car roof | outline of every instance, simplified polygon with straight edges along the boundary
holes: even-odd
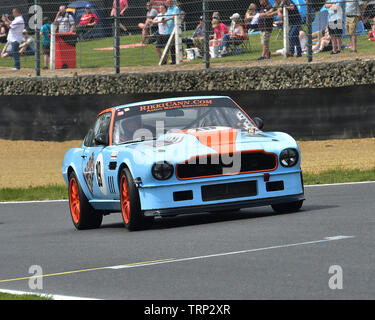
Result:
[[[133,103],[111,107],[103,110],[96,116],[98,117],[103,114],[109,112],[115,112],[115,110],[123,108],[130,108],[143,105],[162,103],[169,102],[185,100],[206,99],[221,99],[223,98],[233,100],[228,96],[189,96],[187,97],[182,97],[168,98],[152,100],[141,101]]]
[[[134,103],[127,104],[114,107],[116,109],[127,107],[131,108],[132,107],[148,104],[154,104],[164,102],[178,101],[185,100],[205,99],[215,99],[224,98],[231,99],[230,97],[226,96],[189,96],[187,97],[182,97],[168,98],[152,100],[142,101]]]

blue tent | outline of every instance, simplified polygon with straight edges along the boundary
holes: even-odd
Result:
[[[328,11],[326,10],[321,10],[316,16],[313,22],[312,27],[312,31],[313,33],[318,31],[320,30],[324,30],[326,27],[328,23]]]
[[[105,15],[102,11],[95,8],[94,4],[93,4],[88,1],[74,1],[76,2],[70,3],[67,7],[67,11],[71,13],[73,16],[75,20],[76,25],[80,23],[79,22],[82,16],[85,12],[85,7],[88,3],[92,5],[92,12],[96,14],[98,16],[99,22],[95,27],[92,32],[91,31],[90,37],[95,38],[105,37],[108,33],[105,27]],[[109,28],[109,33],[111,32],[111,28]]]

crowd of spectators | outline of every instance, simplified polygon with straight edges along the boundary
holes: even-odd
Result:
[[[259,33],[262,50],[259,60],[269,59],[274,56],[281,55],[301,57],[306,51],[307,37],[303,29],[304,20],[294,0],[274,0],[272,6],[268,0],[257,0],[258,6],[253,2],[249,3],[246,13],[242,16],[236,12],[222,18],[219,12],[213,12],[210,25],[209,46],[218,57],[236,53],[235,49],[248,40],[248,36],[253,33]],[[345,33],[350,39],[350,52],[357,52],[357,28],[360,20],[370,25],[369,40],[375,41],[375,1],[369,1],[367,10],[364,0],[326,0],[324,5],[328,13],[328,26],[314,34],[313,53],[331,50],[331,54],[340,54],[343,48],[342,37],[345,29]],[[151,1],[146,3],[146,13],[144,22],[137,24],[142,33],[141,42],[144,46],[148,38],[149,43],[155,42],[158,57],[162,58],[162,50],[166,45],[175,26],[175,15],[179,16],[183,25],[185,21],[185,14],[179,1],[171,0],[166,0],[164,4],[154,8]],[[35,41],[25,28],[25,23],[19,9],[15,8],[12,12],[13,21],[6,14],[2,15],[0,23],[0,42],[5,44],[1,53],[1,57],[14,57],[14,70],[20,70],[20,55],[35,55]],[[98,16],[94,13],[92,5],[88,3],[85,7],[85,13],[81,16],[80,21],[76,24],[73,16],[62,4],[52,23],[48,18],[44,18],[42,28],[40,32],[42,42],[44,59],[44,69],[48,68],[50,49],[50,36],[52,24],[56,25],[56,31],[60,33],[73,33],[78,36],[77,40],[82,39],[93,30],[99,22]],[[284,9],[288,11],[289,39],[289,47],[281,49],[271,53],[270,47],[271,35],[274,29],[282,26]],[[181,39],[187,48],[198,48],[202,53],[204,49],[204,23],[202,15],[199,22],[191,36]],[[131,35],[129,29],[127,11],[129,7],[128,0],[119,0],[120,29],[126,34]],[[170,47],[172,65],[176,62],[174,40]],[[109,16],[115,16],[115,0]],[[230,25],[226,25],[223,21],[230,21]]]
[[[258,60],[269,59],[273,56],[281,55],[301,57],[303,53],[307,53],[307,37],[303,29],[304,21],[294,0],[275,0],[272,6],[268,0],[259,0],[259,7],[252,1],[243,17],[238,13],[233,13],[229,18],[231,22],[229,28],[221,20],[220,13],[215,11],[212,15],[209,48],[218,47],[218,57],[236,53],[235,49],[248,39],[248,35],[259,31],[262,48],[262,53]],[[325,6],[328,12],[328,26],[317,33],[318,37],[313,39],[313,53],[331,50],[331,54],[339,54],[342,49],[342,35],[345,21],[345,32],[350,38],[350,52],[357,52],[357,29],[359,21],[364,19],[365,3],[361,0],[327,0]],[[283,11],[285,7],[288,13],[289,37],[289,47],[271,53],[270,47],[271,35],[273,30],[283,25]],[[203,18],[202,16],[192,36],[183,38],[183,43],[189,48],[195,47],[203,51],[204,45]],[[159,8],[159,14],[157,19],[146,19],[146,24],[140,24],[140,28],[157,23],[160,25],[166,22],[161,17]],[[165,45],[167,38],[162,34],[157,44],[158,53],[161,57],[160,49]],[[375,19],[372,15],[370,19],[373,23],[372,29],[369,35],[370,40],[375,41]],[[178,2],[177,10],[173,14],[181,14],[181,7]],[[229,46],[235,48],[229,54],[228,50]],[[142,37],[142,44],[146,39]],[[342,16],[345,11],[346,17]],[[315,11],[312,16],[315,17]]]

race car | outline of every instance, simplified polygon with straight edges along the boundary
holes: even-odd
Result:
[[[297,211],[303,206],[304,196],[300,151],[296,142],[290,135],[280,132],[262,132],[263,120],[259,118],[250,118],[242,108],[228,96],[197,96],[145,101],[106,109],[100,113],[84,139],[81,147],[68,150],[63,160],[62,173],[68,186],[70,214],[74,225],[77,229],[88,229],[100,227],[104,215],[121,211],[124,224],[130,230],[138,230],[149,226],[155,216],[173,216],[186,213],[236,211],[242,208],[271,205],[274,211],[280,213]]]

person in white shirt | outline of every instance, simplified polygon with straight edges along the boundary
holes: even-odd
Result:
[[[18,8],[13,8],[12,13],[14,20],[12,21],[5,15],[2,16],[2,21],[6,24],[9,29],[7,40],[8,41],[7,46],[11,50],[8,50],[8,54],[5,56],[12,56],[14,60],[14,66],[13,70],[20,70],[20,65],[19,46],[22,41],[23,37],[23,32],[25,25],[21,12]]]
[[[161,5],[159,8],[159,13],[152,22],[154,24],[158,24],[158,32],[156,44],[156,50],[160,60],[162,54],[161,49],[164,48],[169,38],[169,34],[167,34],[167,28],[165,19],[166,19],[165,15],[167,11],[167,9],[165,5]]]

